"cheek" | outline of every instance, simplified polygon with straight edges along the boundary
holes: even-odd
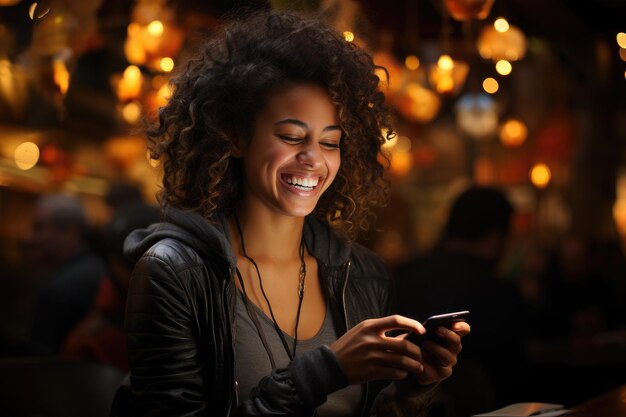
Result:
[[[332,155],[331,157],[327,159],[327,164],[329,172],[332,176],[333,180],[336,176],[340,168],[341,164],[341,156],[339,152],[336,152],[336,155]]]

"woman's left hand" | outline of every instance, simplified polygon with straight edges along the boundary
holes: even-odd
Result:
[[[452,373],[452,368],[457,364],[457,357],[462,349],[461,338],[470,333],[470,327],[468,323],[464,322],[456,322],[451,329],[443,327],[437,327],[437,343],[427,339],[421,346],[423,355],[422,363],[424,367],[422,372],[418,374],[414,374],[406,379],[414,379],[422,385],[429,385],[443,380],[449,377]]]

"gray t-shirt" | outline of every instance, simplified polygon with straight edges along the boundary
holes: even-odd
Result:
[[[250,391],[256,386],[263,377],[270,375],[272,369],[269,358],[256,329],[248,313],[242,297],[237,300],[236,317],[236,350],[235,377],[239,387],[240,401],[246,401],[250,396]],[[332,416],[341,417],[355,416],[359,412],[362,395],[362,387],[354,384],[328,395],[327,402],[318,407],[317,413],[318,417]],[[274,358],[277,367],[285,367],[289,364],[290,360],[270,318],[259,308],[249,300],[250,306],[254,308]],[[318,333],[312,338],[305,340],[298,340],[296,356],[323,345],[330,345],[338,338],[329,309],[328,309],[322,326]],[[289,346],[293,347],[294,339],[283,332]],[[237,293],[243,297],[242,292]]]

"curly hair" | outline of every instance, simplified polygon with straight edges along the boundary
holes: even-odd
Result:
[[[198,212],[207,218],[235,209],[242,200],[243,178],[240,161],[231,155],[233,139],[249,140],[255,118],[264,107],[268,97],[298,83],[315,83],[324,87],[337,108],[342,133],[341,144],[341,165],[334,182],[321,197],[313,213],[337,230],[353,238],[370,227],[374,217],[374,209],[385,204],[387,196],[381,145],[394,133],[383,135],[383,131],[392,132],[389,109],[384,105],[384,94],[378,90],[379,79],[375,74],[376,67],[368,53],[347,41],[331,27],[317,18],[307,17],[291,12],[273,10],[257,13],[225,25],[221,31],[206,43],[195,57],[189,61],[184,71],[171,81],[173,92],[168,104],[159,110],[158,124],[148,131],[149,147],[152,159],[161,159],[163,164],[163,187],[157,196],[161,204]]]

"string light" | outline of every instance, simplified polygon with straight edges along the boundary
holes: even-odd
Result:
[[[136,100],[132,102],[128,103],[123,107],[122,111],[122,115],[125,121],[130,124],[136,124],[139,120],[141,116],[141,110],[142,112],[141,105]]]
[[[616,35],[616,39],[618,44],[621,48],[626,48],[626,33],[622,32],[621,32]]]
[[[499,83],[494,78],[490,77],[487,77],[483,82],[483,87],[484,91],[490,94],[492,94],[496,93],[499,89]]]
[[[155,37],[161,36],[163,34],[164,30],[164,26],[162,22],[158,20],[157,20],[150,22],[147,28],[149,34]]]
[[[508,21],[505,18],[501,17],[497,19],[496,19],[494,23],[494,27],[498,32],[503,33],[508,31],[509,29],[509,25]]]
[[[530,177],[531,181],[535,187],[542,189],[547,187],[550,182],[552,174],[549,168],[545,163],[539,163],[534,165],[531,169],[530,173]]]
[[[160,67],[162,71],[166,72],[170,72],[173,70],[174,66],[174,62],[172,58],[168,57],[165,57],[160,60]]]
[[[40,152],[39,147],[35,143],[31,142],[24,142],[19,145],[16,149],[14,155],[15,164],[19,169],[24,170],[28,170],[35,166],[39,160]]]
[[[499,60],[496,64],[496,71],[501,75],[505,76],[510,74],[512,70],[512,65],[506,60]]]
[[[408,55],[405,60],[405,65],[407,69],[414,71],[418,69],[420,65],[420,61],[418,57],[414,55]]]
[[[522,145],[526,139],[528,134],[528,130],[525,124],[519,120],[512,118],[503,123],[500,129],[500,139],[502,143],[506,146],[512,147],[516,147]]]
[[[351,42],[353,41],[355,37],[353,33],[353,32],[348,31],[344,31],[343,34],[344,38],[347,42]]]

